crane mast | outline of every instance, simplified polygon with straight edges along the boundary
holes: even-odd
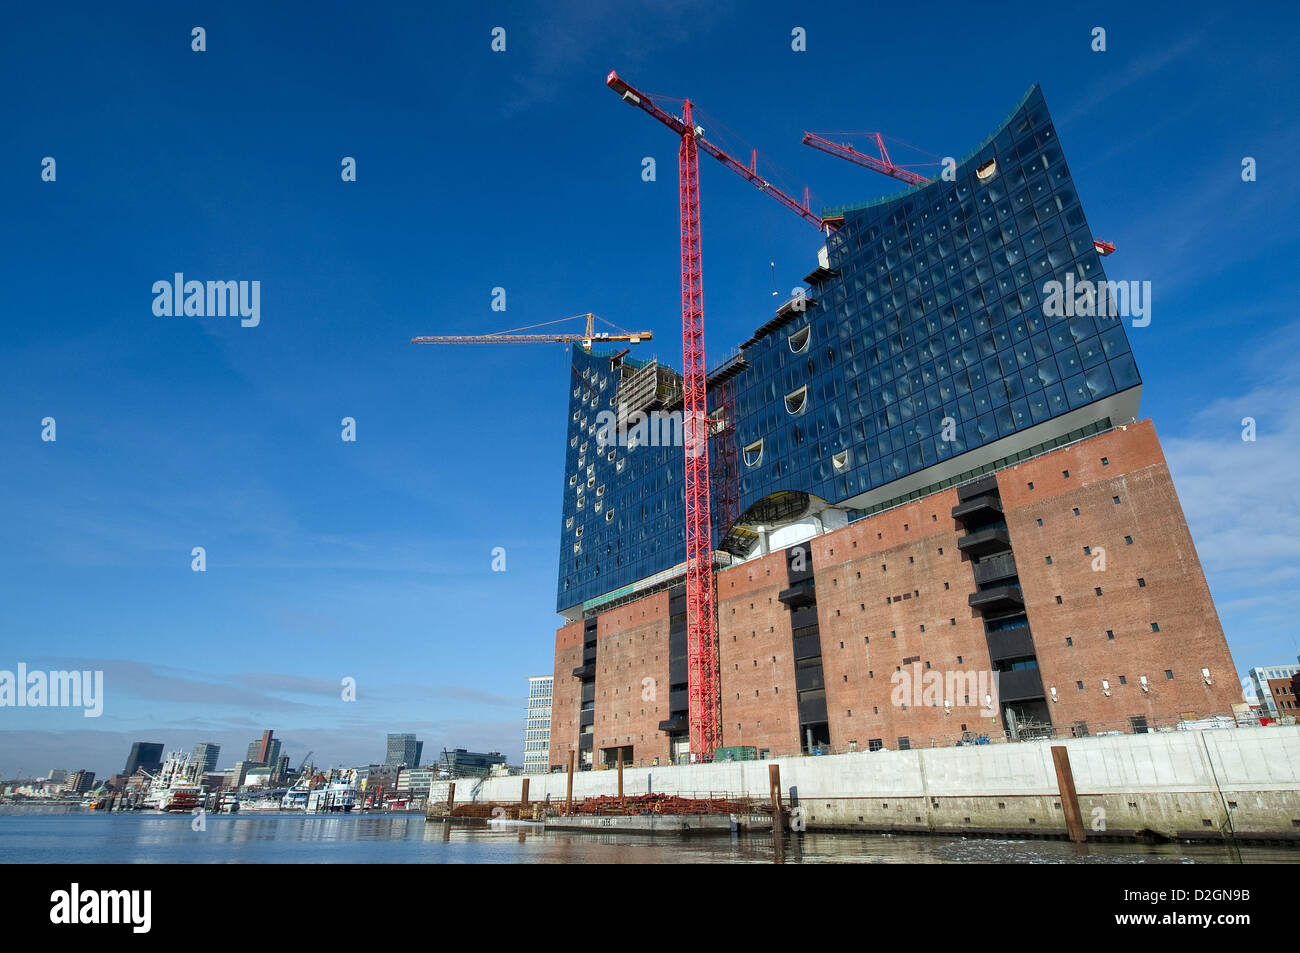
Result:
[[[680,212],[684,397],[686,584],[690,750],[698,758],[705,761],[721,743],[720,690],[714,618],[712,525],[709,476],[699,182],[699,151],[706,153],[817,228],[828,227],[821,217],[810,210],[806,196],[802,204],[757,174],[756,163],[744,165],[705,139],[701,128],[694,124],[691,100],[685,100],[680,118],[671,115],[611,71],[605,83],[629,103],[652,116],[679,136],[679,198]]]

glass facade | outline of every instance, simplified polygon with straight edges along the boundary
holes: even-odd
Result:
[[[610,354],[589,353],[575,346],[573,356],[561,539],[558,603],[560,610],[606,593],[676,565],[685,559],[683,520],[684,496],[684,462],[682,445],[662,446],[659,439],[631,447],[632,439],[601,445],[598,413],[615,413],[619,369],[611,369]]]
[[[723,523],[774,493],[797,490],[837,504],[1141,384],[1121,318],[1045,313],[1050,281],[1105,281],[1103,268],[1041,92],[1035,86],[998,129],[956,166],[952,182],[941,179],[879,200],[824,212],[844,221],[827,239],[828,267],[813,273],[808,306],[766,326],[742,351],[747,368],[731,381],[735,433],[711,441],[711,469],[717,474],[729,452],[737,475],[737,506],[715,520],[715,544]],[[684,559],[681,447],[596,448],[595,410],[612,408],[618,377],[608,358],[575,350],[557,609],[561,611],[670,568]],[[712,388],[711,408],[722,388]]]

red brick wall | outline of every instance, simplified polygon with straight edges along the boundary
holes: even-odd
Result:
[[[564,625],[557,630],[549,750],[549,766],[567,768],[569,752],[576,752],[581,688],[579,680],[573,676],[573,670],[582,664],[584,626],[582,620]]]
[[[1229,714],[1242,697],[1234,665],[1152,422],[1143,420],[998,473],[998,481],[1045,690],[1056,687],[1059,702],[1047,702],[1055,725],[1086,721],[1091,731],[1122,729],[1133,715],[1170,724],[1184,714]],[[1210,669],[1212,685],[1205,685],[1200,669]],[[1143,693],[1138,679],[1145,674],[1150,691]],[[1109,681],[1109,698],[1103,692],[1101,680]]]
[[[668,736],[658,730],[658,724],[669,714],[669,593],[664,590],[598,616],[598,637],[595,699],[594,764],[601,764],[601,748],[632,745],[634,763],[650,763],[656,756],[664,763],[669,755]]]
[[[831,743],[838,751],[855,742],[858,750],[867,750],[870,739],[879,738],[891,751],[905,735],[913,746],[956,743],[964,728],[987,732],[991,722],[978,712],[983,700],[974,692],[967,707],[963,693],[950,708],[916,705],[912,685],[923,695],[925,673],[988,670],[990,665],[982,620],[966,603],[975,587],[971,565],[956,546],[962,532],[950,514],[958,498],[955,490],[948,490],[860,521],[812,542]],[[898,687],[907,708],[892,703],[896,685],[891,679],[900,668],[909,679]]]
[[[746,745],[769,750],[773,756],[795,753],[799,751],[797,701],[794,683],[793,641],[789,613],[777,597],[789,585],[784,551],[723,570],[716,576],[721,694],[720,713],[722,744],[726,746]]]

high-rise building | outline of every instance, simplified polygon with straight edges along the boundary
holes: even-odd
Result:
[[[385,763],[389,765],[403,765],[413,768],[419,766],[422,753],[423,742],[416,739],[415,734],[405,733],[388,733],[387,738],[387,743]]]
[[[63,791],[84,794],[93,787],[96,775],[93,771],[77,770],[67,777],[63,786]]]
[[[142,769],[150,774],[156,774],[161,770],[164,745],[160,743],[136,742],[132,746],[126,763],[123,770],[123,774],[129,777]]]
[[[190,762],[199,766],[201,772],[214,772],[216,768],[221,748],[220,744],[208,742],[196,745],[191,755]]]
[[[720,742],[774,754],[954,743],[966,737],[1147,729],[1192,715],[1230,714],[1240,695],[1233,665],[1154,427],[1137,419],[1142,385],[1123,320],[1145,325],[1143,288],[1109,281],[1041,92],[1034,86],[994,132],[943,177],[883,198],[822,212],[831,229],[801,292],[783,305],[707,377]],[[557,631],[549,764],[560,767],[574,750],[581,765],[680,759],[689,744],[681,378],[659,364],[573,348],[556,606],[567,622]]]
[[[523,768],[525,773],[544,773],[548,771],[552,690],[554,675],[529,677],[529,690],[527,703]]]
[[[263,733],[261,738],[250,743],[247,750],[245,761],[272,767],[280,756],[280,740],[273,737],[273,730],[269,729]]]
[[[289,757],[286,755],[280,755],[276,759],[272,768],[271,779],[272,783],[278,785],[284,783],[288,778],[290,770]]]

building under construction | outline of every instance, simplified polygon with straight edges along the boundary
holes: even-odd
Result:
[[[756,322],[754,334],[706,378],[717,720],[713,748],[773,755],[950,744],[1053,730],[1057,735],[1146,730],[1232,710],[1241,697],[1233,663],[1154,428],[1138,418],[1142,385],[1122,320],[1104,307],[1045,308],[1053,282],[1107,291],[1101,254],[1110,249],[1094,240],[1041,92],[1036,86],[954,172],[881,199],[824,211],[825,246],[810,246],[806,292]],[[662,365],[573,348],[557,603],[565,622],[557,631],[549,762],[560,770],[573,752],[580,767],[677,761],[690,752],[684,460],[682,377]]]

